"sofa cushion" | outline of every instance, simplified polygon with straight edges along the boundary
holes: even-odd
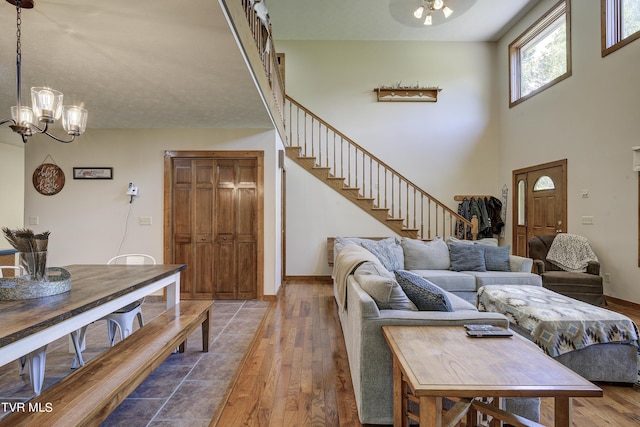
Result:
[[[388,238],[377,241],[371,240],[365,240],[361,242],[361,246],[373,253],[388,270],[393,271],[404,268],[404,257],[403,250],[397,239],[393,237]]]
[[[398,269],[402,269],[404,265],[404,254],[399,242],[396,238],[391,237],[380,240],[352,237],[336,237],[334,241],[334,247],[336,255],[346,245],[351,243],[359,245],[374,254],[387,269],[392,271]]]
[[[453,311],[450,301],[444,291],[432,283],[421,277],[404,270],[395,271],[396,278],[400,286],[407,296],[416,306],[421,311]]]
[[[449,244],[449,246],[451,265],[450,269],[454,271],[486,271],[484,252],[484,245],[452,244]]]
[[[477,289],[475,277],[467,273],[448,270],[412,270],[411,272],[424,278],[439,287],[449,292],[471,292],[475,293]]]
[[[484,247],[484,254],[486,270],[489,271],[511,271],[510,260],[509,258],[510,246],[488,246]]]
[[[445,294],[449,300],[453,312],[454,311],[469,311],[474,312],[478,311],[475,305],[456,295],[450,292],[444,291]]]
[[[409,299],[397,282],[394,275],[379,264],[369,261],[365,261],[355,270],[354,275],[360,286],[376,303],[379,309],[416,310],[415,306]]]
[[[542,277],[536,274],[524,272],[494,272],[490,271],[482,272],[476,272],[470,271],[465,273],[475,278],[476,288],[479,289],[483,286],[488,285],[497,285],[502,284],[519,285],[542,286]]]
[[[444,270],[449,269],[450,265],[449,249],[447,245],[440,237],[436,237],[434,240],[426,242],[421,240],[406,238],[402,238],[401,244],[404,254],[404,270]]]

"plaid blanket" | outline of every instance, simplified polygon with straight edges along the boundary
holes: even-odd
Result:
[[[638,346],[638,329],[631,319],[618,313],[588,304],[556,293],[542,287],[519,285],[489,285],[480,288],[478,292],[478,307],[480,311],[497,312],[505,314],[510,321],[529,331],[533,341],[549,355],[554,357],[598,343],[631,343]]]

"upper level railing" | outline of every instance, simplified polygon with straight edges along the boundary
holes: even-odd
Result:
[[[256,12],[255,3],[249,0],[241,0],[242,5],[251,31],[255,40],[259,55],[260,55],[265,72],[273,93],[274,98],[280,112],[280,119],[284,121],[283,113],[285,88],[281,68],[281,63],[283,56],[277,54],[275,48],[271,34],[272,32],[271,25],[266,16],[262,17]]]
[[[403,219],[403,228],[417,230],[419,238],[430,240],[437,236],[445,237],[452,236],[464,239],[472,239],[472,223],[423,190],[368,151],[290,97],[285,95],[285,120],[289,145],[301,147],[301,155],[307,157],[315,157],[317,167],[328,167],[332,176],[344,178],[345,187],[358,188],[361,197],[371,199],[376,207],[388,209],[390,217]]]

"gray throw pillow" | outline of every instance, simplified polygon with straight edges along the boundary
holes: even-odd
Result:
[[[404,270],[445,270],[449,269],[450,265],[449,248],[442,238],[437,237],[431,241],[425,241],[407,238],[402,238],[401,245],[404,252]]]
[[[455,244],[449,244],[451,264],[450,270],[457,271],[477,271],[482,272],[487,271],[485,263],[484,251],[487,246],[483,245]]]
[[[397,280],[400,286],[407,296],[416,306],[421,311],[453,311],[451,304],[443,290],[434,284],[421,277],[404,270],[394,271]]]
[[[510,246],[500,246],[496,247],[492,246],[486,246],[484,249],[485,265],[487,271],[511,271],[509,259]]]
[[[358,282],[363,291],[370,295],[375,302],[379,309],[415,310],[415,308],[405,293],[396,281],[394,274],[388,271],[381,265],[373,262],[367,261],[358,266],[354,273],[354,277]]]
[[[396,238],[391,237],[379,241],[369,240],[362,240],[359,244],[366,249],[374,254],[387,270],[392,271],[404,268],[404,257],[402,248]]]

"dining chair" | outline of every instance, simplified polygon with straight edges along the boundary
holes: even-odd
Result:
[[[127,305],[104,317],[100,320],[107,320],[107,324],[110,346],[114,346],[116,333],[120,332],[121,339],[128,337],[133,330],[133,322],[137,317],[140,328],[144,326],[143,318],[141,308],[144,298]],[[150,255],[144,254],[123,254],[112,258],[106,263],[109,265],[157,265],[155,258]],[[75,369],[77,365],[84,366],[84,361],[82,357],[82,350],[85,340],[87,325],[70,333],[71,341],[76,353],[72,363],[72,369]]]
[[[0,278],[6,277],[3,274],[3,270],[8,270],[13,271],[13,275],[14,277],[24,275],[25,271],[24,272],[24,267],[20,266],[0,266]]]
[[[114,344],[116,333],[119,329],[121,340],[130,335],[133,330],[133,323],[136,316],[140,327],[144,326],[143,318],[141,308],[144,299],[140,299],[104,317],[107,321],[108,331],[111,346],[115,345]],[[112,258],[106,263],[109,265],[119,264],[134,265],[156,265],[156,260],[151,255],[143,254],[123,254]]]

